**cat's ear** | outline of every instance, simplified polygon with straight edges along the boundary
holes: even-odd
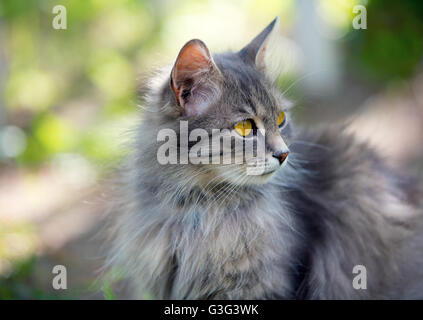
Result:
[[[272,82],[278,78],[279,74],[279,67],[275,68],[274,61],[268,61],[271,60],[281,60],[274,56],[280,52],[273,52],[278,50],[278,38],[280,22],[279,17],[276,17],[269,25],[246,46],[238,53],[245,62],[255,66],[260,71],[266,75]]]
[[[199,115],[205,111],[208,107],[216,98],[218,94],[218,80],[220,75],[220,71],[215,64],[211,55],[206,45],[201,40],[193,39],[186,43],[180,51],[172,70],[170,84],[176,98],[178,105],[182,107],[186,115]]]

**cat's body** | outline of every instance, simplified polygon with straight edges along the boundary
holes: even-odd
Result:
[[[175,101],[173,83],[169,83],[169,72],[165,72],[151,92],[143,122],[138,131],[134,151],[122,173],[122,189],[113,211],[113,242],[109,263],[119,266],[131,280],[134,290],[134,298],[141,298],[142,293],[149,292],[156,298],[195,299],[260,299],[283,298],[291,299],[364,298],[423,298],[423,215],[418,188],[385,166],[370,148],[363,144],[359,144],[341,128],[324,128],[312,131],[287,128],[286,141],[290,141],[290,154],[286,165],[264,183],[250,183],[216,180],[217,174],[210,166],[183,164],[159,164],[157,160],[157,133],[164,128],[172,128],[177,131],[181,119],[190,121],[190,129],[204,127],[225,127],[224,123],[234,116],[228,110],[231,101],[237,99],[253,105],[254,113],[270,128],[266,121],[273,113],[269,105],[278,104],[275,91],[257,71],[243,65],[246,53],[217,55],[213,59],[219,69],[221,95],[231,91],[231,96],[212,105],[204,115],[180,116],[173,106],[182,102]],[[358,289],[353,287],[354,269],[357,264],[367,269],[367,289]],[[205,95],[214,91],[201,87]],[[185,108],[191,107],[186,99]]]

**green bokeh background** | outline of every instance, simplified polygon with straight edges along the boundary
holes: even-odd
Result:
[[[0,174],[12,170],[30,175],[51,164],[59,156],[65,154],[77,155],[91,166],[100,177],[126,153],[123,143],[129,129],[142,113],[137,105],[140,101],[139,89],[149,71],[162,64],[172,62],[179,49],[197,31],[187,22],[198,21],[198,37],[205,36],[213,49],[239,49],[239,44],[245,43],[277,15],[281,16],[283,33],[291,36],[297,16],[295,1],[283,0],[249,1],[134,0],[0,0],[0,127],[13,126],[21,130],[25,138],[25,148],[13,157],[0,156]],[[343,36],[333,41],[342,53],[343,68],[361,85],[380,91],[399,81],[411,79],[421,68],[423,45],[423,2],[415,0],[391,1],[318,0],[334,22],[333,27],[342,31]],[[35,232],[29,224],[9,227],[0,225],[0,259],[11,261],[13,266],[7,276],[0,276],[0,299],[27,298],[58,298],[32,285],[33,271],[38,262],[34,250],[15,257],[8,249],[6,238],[10,232],[25,236],[31,242]],[[354,30],[351,25],[352,14],[351,7],[355,4],[365,4],[367,8],[368,30]],[[57,5],[65,5],[67,12],[67,30],[54,30],[52,8]],[[282,77],[280,83],[282,87],[295,81],[297,74],[293,73]],[[238,22],[247,27],[238,33],[233,25]],[[297,87],[290,94],[300,96],[307,94]],[[107,283],[104,296],[114,298]],[[79,296],[70,294],[59,297],[66,298]]]

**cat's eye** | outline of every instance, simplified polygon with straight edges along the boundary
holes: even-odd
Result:
[[[281,111],[278,116],[277,121],[278,126],[279,128],[283,128],[285,126],[286,122],[286,116],[284,112],[282,111]]]
[[[235,124],[234,127],[235,131],[242,136],[245,137],[249,136],[253,128],[253,120],[249,119],[245,119],[247,120],[243,120]]]

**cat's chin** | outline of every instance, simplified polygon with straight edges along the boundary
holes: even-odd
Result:
[[[264,173],[260,175],[251,175],[249,180],[248,178],[248,184],[256,184],[254,185],[264,184],[268,182],[275,174],[278,170],[274,170],[274,171]]]

